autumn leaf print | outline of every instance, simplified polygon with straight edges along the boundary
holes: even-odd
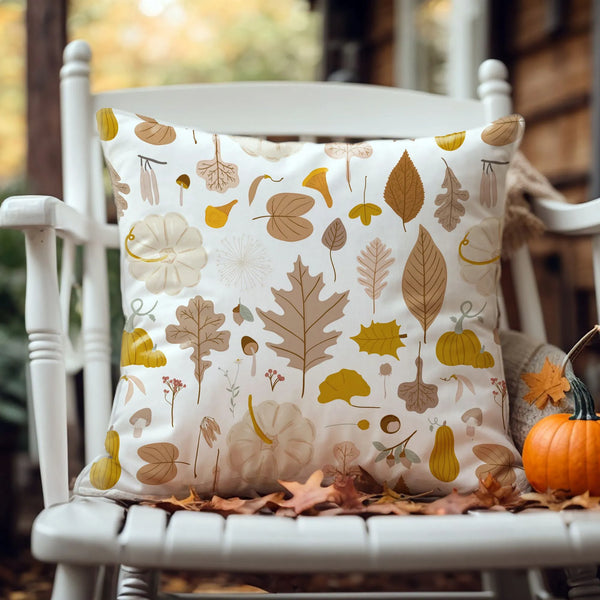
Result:
[[[415,218],[423,206],[424,200],[424,190],[422,180],[407,151],[405,150],[400,160],[392,170],[390,174],[384,190],[384,200],[394,211],[402,219],[404,231],[406,231],[406,223]]]
[[[153,443],[145,445],[139,448],[137,452],[140,458],[148,463],[137,471],[136,478],[142,483],[148,485],[160,485],[168,482],[175,478],[177,474],[177,468],[176,464],[184,464],[189,465],[189,463],[176,460],[179,456],[179,449],[174,445],[167,442]]]
[[[323,244],[329,251],[330,261],[333,269],[334,281],[335,282],[337,277],[332,255],[333,251],[338,251],[345,245],[347,238],[347,232],[340,218],[336,218],[327,228],[324,233],[321,240]]]
[[[469,192],[461,188],[461,184],[446,161],[442,158],[446,166],[445,176],[441,187],[446,188],[447,192],[436,196],[435,203],[439,208],[435,211],[434,215],[443,227],[448,231],[454,230],[460,221],[461,217],[465,214],[465,207],[458,202],[461,201],[466,202],[469,198]]]
[[[384,288],[387,284],[386,279],[389,273],[389,268],[396,259],[390,258],[391,250],[379,238],[375,238],[362,250],[357,258],[359,265],[357,268],[359,275],[358,282],[363,286],[368,297],[372,299],[373,315],[375,312],[375,300],[379,298]]]
[[[400,326],[395,320],[385,323],[376,323],[372,321],[370,326],[366,327],[362,324],[360,333],[350,338],[357,343],[361,351],[382,356],[387,355],[392,356],[398,359],[397,352],[398,348],[406,346],[400,339],[406,337],[406,334],[399,334]]]
[[[404,299],[408,309],[421,324],[424,334],[423,342],[426,343],[426,332],[441,310],[445,294],[447,281],[447,271],[444,257],[429,233],[423,226],[419,224],[419,233],[414,246],[408,258],[402,278],[402,287]]]
[[[170,343],[179,344],[182,349],[193,348],[190,358],[195,363],[195,370],[194,374],[198,382],[198,389],[197,404],[200,400],[201,384],[205,370],[211,366],[212,361],[202,359],[213,350],[220,351],[226,351],[229,347],[230,331],[218,331],[225,321],[225,314],[215,314],[213,302],[202,298],[202,296],[197,296],[190,300],[187,306],[182,305],[177,308],[176,313],[179,325],[169,324],[166,329],[166,340]]]
[[[268,201],[266,207],[269,214],[252,218],[255,220],[268,217],[267,230],[271,236],[282,241],[293,242],[302,240],[310,236],[314,230],[311,222],[303,217],[315,204],[314,199],[307,195],[296,193],[280,193],[271,197]]]
[[[287,358],[289,366],[302,371],[302,397],[305,390],[305,379],[307,371],[332,357],[325,353],[326,348],[336,343],[341,331],[323,331],[326,326],[344,315],[343,310],[348,301],[348,291],[333,294],[322,301],[319,296],[324,287],[323,275],[311,276],[299,255],[292,271],[287,274],[292,286],[290,290],[279,290],[271,289],[277,303],[283,310],[282,315],[271,311],[266,312],[257,307],[256,311],[265,324],[265,329],[279,335],[283,342],[276,344],[268,342],[267,346],[276,352],[280,357]]]
[[[206,180],[206,186],[208,190],[223,193],[229,189],[236,187],[239,183],[238,168],[235,164],[224,162],[221,157],[219,135],[213,135],[213,142],[215,146],[215,158],[207,160],[202,160],[197,163],[196,170],[197,175]]]
[[[349,189],[352,193],[350,169],[350,158],[355,157],[365,159],[370,157],[373,152],[372,146],[366,142],[361,142],[352,144],[344,142],[334,142],[325,144],[324,149],[325,153],[330,157],[336,159],[345,159],[346,163],[346,177]]]
[[[422,376],[423,361],[420,355],[421,345],[419,341],[419,349],[418,356],[415,362],[417,369],[416,377],[414,381],[406,382],[399,385],[397,391],[398,397],[406,402],[406,409],[421,414],[428,409],[436,406],[439,401],[437,389],[436,385],[424,383]]]
[[[501,485],[512,485],[516,480],[516,474],[514,469],[516,462],[515,458],[511,450],[504,446],[496,444],[480,444],[473,447],[473,452],[484,464],[478,467],[475,472],[478,479],[482,480],[486,478],[488,474],[495,478]]]

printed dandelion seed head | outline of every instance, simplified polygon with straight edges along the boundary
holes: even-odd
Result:
[[[245,235],[224,240],[221,248],[217,252],[217,265],[221,279],[225,285],[238,288],[244,291],[262,285],[272,270],[268,255],[262,243],[253,237]]]

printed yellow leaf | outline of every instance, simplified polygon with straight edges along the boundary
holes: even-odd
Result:
[[[423,226],[419,224],[419,233],[414,246],[408,258],[402,278],[402,291],[407,308],[420,323],[424,333],[424,343],[426,343],[427,330],[440,312],[445,295],[447,280],[447,270],[444,256],[434,242],[430,234]]]
[[[423,206],[424,200],[424,190],[422,180],[407,151],[405,150],[400,160],[392,170],[390,174],[384,190],[384,199],[386,202],[402,220],[404,231],[406,231],[406,223],[415,218]]]
[[[381,323],[372,321],[370,326],[366,327],[362,324],[360,333],[350,338],[358,344],[361,351],[371,354],[377,354],[381,356],[388,355],[398,358],[397,352],[398,348],[406,346],[400,339],[406,337],[406,334],[399,334],[400,326],[394,320],[386,323]]]
[[[371,393],[371,388],[361,375],[356,371],[347,369],[343,369],[335,373],[330,374],[319,386],[319,395],[317,399],[319,403],[327,403],[339,399],[347,402],[350,406],[358,408],[379,408],[371,406],[359,406],[352,404],[351,400],[353,396],[367,396]]]
[[[555,406],[559,405],[561,400],[565,398],[565,392],[569,391],[570,385],[566,377],[562,374],[560,366],[554,364],[546,357],[542,370],[538,373],[523,373],[521,376],[522,380],[526,383],[530,390],[522,399],[542,410],[544,409],[549,401]]]

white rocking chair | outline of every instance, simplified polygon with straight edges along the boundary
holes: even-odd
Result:
[[[70,498],[68,484],[66,379],[75,369],[84,368],[85,459],[89,461],[102,450],[112,400],[106,248],[118,247],[117,226],[107,224],[99,141],[93,127],[95,110],[104,105],[150,115],[172,122],[192,122],[202,129],[239,134],[375,137],[415,137],[477,126],[512,112],[506,68],[497,61],[487,61],[480,67],[480,100],[460,100],[391,88],[337,83],[236,83],[125,90],[91,95],[89,81],[91,51],[84,41],[76,41],[67,46],[61,75],[64,188],[64,201],[45,196],[11,197],[1,205],[0,226],[24,230],[27,250],[27,330],[29,335],[33,400],[45,507],[32,526],[32,553],[40,560],[57,564],[53,600],[90,599],[109,589],[118,599],[151,598],[156,594],[154,570],[175,569],[259,572],[267,565],[272,572],[428,572],[469,569],[485,571],[483,592],[383,594],[387,598],[551,598],[540,583],[540,567],[569,567],[570,584],[581,584],[571,597],[599,597],[595,570],[584,566],[600,562],[600,518],[597,513],[540,511],[515,514],[489,511],[457,516],[374,516],[366,519],[356,516],[286,519],[260,515],[223,517],[218,514],[178,512],[170,517],[161,509],[135,505],[127,509],[109,500]],[[567,234],[593,234],[596,289],[600,289],[600,204],[599,200],[576,206],[540,202],[538,213],[550,229]],[[541,340],[545,337],[539,300],[528,251],[520,250],[511,265],[524,332]],[[76,246],[83,246],[83,317],[80,357],[68,350],[68,307]],[[56,236],[63,237],[62,276],[57,275]],[[119,589],[106,580],[121,565]],[[373,598],[374,594],[342,594],[346,597]],[[363,111],[367,101],[378,110]],[[240,96],[245,110],[237,110]],[[300,597],[285,593],[282,598]]]

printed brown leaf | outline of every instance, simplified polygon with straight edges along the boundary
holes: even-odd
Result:
[[[214,313],[214,305],[212,301],[205,300],[200,296],[196,296],[189,301],[187,306],[181,305],[176,309],[176,317],[179,321],[179,325],[171,324],[166,327],[166,340],[170,343],[179,344],[182,349],[192,348],[193,352],[189,358],[196,364],[194,374],[198,382],[198,390],[197,403],[200,401],[201,384],[205,370],[211,366],[212,361],[202,359],[213,350],[220,351],[226,351],[229,347],[230,331],[218,331],[225,321],[225,314]]]
[[[177,463],[182,464],[190,464],[176,459],[179,457],[179,449],[174,445],[167,442],[157,443],[148,444],[139,448],[137,452],[141,459],[148,463],[137,471],[136,478],[142,483],[148,485],[160,485],[168,482],[175,478],[177,474]]]
[[[516,476],[514,468],[515,464],[515,457],[509,448],[496,444],[480,444],[473,447],[473,453],[485,464],[480,466],[476,469],[476,476],[481,480],[485,480],[489,473],[500,484],[504,486],[513,484],[516,480]]]
[[[315,202],[311,196],[298,193],[278,193],[271,197],[267,203],[266,208],[269,214],[253,218],[253,220],[269,217],[267,228],[268,233],[273,237],[282,241],[293,242],[302,240],[310,236],[314,230],[311,222],[302,216],[314,206]]]
[[[389,268],[396,259],[390,258],[391,250],[379,238],[375,238],[362,250],[357,258],[359,265],[357,268],[359,275],[358,282],[363,286],[368,297],[372,299],[372,308],[374,314],[375,312],[375,302],[380,296],[387,283],[386,279],[389,273]]]
[[[402,220],[404,231],[406,231],[406,223],[415,218],[423,206],[424,200],[424,190],[422,180],[407,151],[405,150],[400,160],[392,170],[390,174],[384,190],[384,199],[386,202]]]
[[[423,226],[419,224],[419,233],[414,246],[407,260],[402,279],[402,291],[407,308],[420,323],[423,329],[425,344],[427,331],[441,310],[445,294],[447,281],[447,270],[444,257],[429,233]]]
[[[461,217],[465,214],[465,207],[459,201],[466,202],[469,198],[469,192],[461,188],[461,184],[446,161],[442,158],[446,166],[445,176],[442,185],[447,191],[443,194],[436,195],[435,204],[440,207],[435,211],[434,215],[443,227],[448,231],[454,230],[460,221]]]
[[[208,190],[223,193],[229,189],[236,187],[239,183],[238,168],[235,164],[224,162],[221,157],[219,135],[213,135],[213,142],[215,146],[215,158],[207,160],[202,160],[197,163],[196,170],[197,175],[206,181],[206,186]]]
[[[324,287],[322,272],[316,276],[311,275],[299,255],[292,271],[287,274],[292,286],[290,290],[279,290],[271,289],[277,303],[283,310],[282,315],[271,311],[266,312],[257,307],[257,312],[265,324],[265,329],[279,335],[283,341],[277,344],[268,342],[267,346],[275,351],[280,357],[287,358],[290,367],[302,370],[302,396],[304,396],[306,371],[332,357],[324,351],[336,342],[341,331],[325,331],[325,327],[343,316],[343,309],[348,301],[348,291],[333,294],[322,301],[319,296]]]
[[[436,406],[439,402],[438,393],[438,389],[436,385],[424,383],[422,376],[423,362],[420,356],[420,342],[419,345],[419,354],[415,362],[417,369],[416,377],[414,381],[402,383],[398,386],[397,396],[406,402],[406,409],[421,414],[427,410]]]
[[[337,277],[336,271],[332,255],[333,251],[338,251],[345,245],[347,238],[346,228],[340,218],[336,218],[332,222],[326,229],[322,237],[322,242],[325,247],[328,248],[330,260],[332,266],[334,277],[334,282],[336,281]]]

